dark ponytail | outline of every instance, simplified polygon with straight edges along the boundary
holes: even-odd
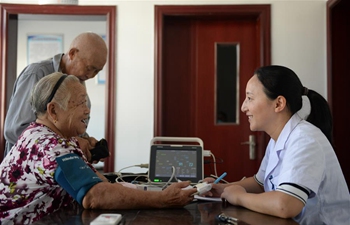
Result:
[[[333,143],[333,134],[332,136],[333,130],[333,125],[331,111],[329,107],[328,103],[320,94],[315,91],[311,90],[308,90],[307,97],[309,98],[311,109],[310,113],[307,118],[306,120],[321,129],[321,130],[325,135],[331,144]]]

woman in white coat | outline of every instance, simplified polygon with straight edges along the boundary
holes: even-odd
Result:
[[[256,70],[253,76],[248,82],[246,88],[246,97],[240,109],[247,115],[251,131],[264,131],[271,137],[258,172],[253,176],[237,182],[228,184],[213,184],[213,188],[209,195],[220,196],[232,204],[239,205],[254,211],[283,218],[292,218],[301,224],[350,224],[350,197],[347,185],[337,158],[332,146],[332,119],[330,110],[326,100],[318,93],[303,86],[297,75],[291,69],[281,66],[266,66]],[[306,120],[302,119],[297,113],[302,107],[302,95],[307,96],[310,102],[311,110]]]

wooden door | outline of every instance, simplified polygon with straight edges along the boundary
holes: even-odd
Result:
[[[239,110],[245,96],[245,86],[255,69],[269,62],[269,36],[269,10],[269,6],[257,6],[260,13],[253,14],[254,6],[209,6],[185,7],[181,9],[164,6],[155,10],[162,22],[158,24],[161,29],[157,45],[158,69],[156,73],[156,117],[155,136],[198,137],[203,140],[205,149],[210,151],[215,155],[216,165],[211,157],[205,157],[205,175],[215,174],[215,165],[219,176],[223,171],[228,173],[226,180],[231,181],[238,180],[245,176],[252,176],[258,170],[266,145],[265,135],[259,132],[250,132],[247,117]],[[239,55],[237,87],[237,102],[233,103],[238,111],[236,123],[217,123],[216,90],[216,63],[216,44],[231,44],[236,43],[239,47]],[[240,144],[247,141],[250,135],[257,136],[256,156],[254,160],[249,159],[249,146]],[[185,12],[183,16],[179,16],[181,10]]]
[[[350,49],[350,19],[349,15],[350,9],[350,1],[346,0],[331,0],[327,2],[327,26],[328,50],[327,54],[328,64],[328,99],[333,115],[333,141],[335,151],[339,161],[349,189],[350,191],[350,168],[349,163],[350,159],[349,152],[349,145],[346,141],[348,137],[350,123],[348,107],[346,106],[348,104],[346,99],[344,103],[344,96],[348,96],[348,88],[350,84],[350,77],[348,74],[348,66],[350,63],[349,53]]]

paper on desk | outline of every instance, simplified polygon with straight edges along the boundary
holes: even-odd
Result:
[[[205,197],[197,195],[194,195],[194,198],[200,200],[206,201],[210,201],[221,202],[222,200],[221,198],[217,197]]]

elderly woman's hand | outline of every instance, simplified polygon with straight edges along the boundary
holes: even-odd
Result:
[[[77,137],[78,143],[79,141],[79,146],[80,148],[83,152],[88,161],[92,160],[91,159],[91,155],[90,150],[94,148],[94,147],[98,141],[95,138],[91,137],[81,138],[83,137]],[[96,163],[98,162],[93,162]]]
[[[181,207],[186,205],[193,201],[194,197],[192,196],[197,192],[196,188],[188,188],[189,184],[190,186],[190,181],[184,181],[182,182],[174,183],[169,186],[163,191],[162,192],[163,198],[162,196],[163,203],[163,207]]]

